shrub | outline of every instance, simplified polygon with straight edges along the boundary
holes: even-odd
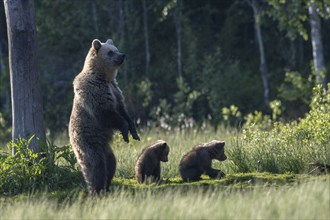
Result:
[[[268,129],[257,123],[246,124],[243,133],[241,142],[234,147],[229,152],[229,157],[233,159],[234,170],[242,172],[254,171],[258,170],[276,173],[293,172],[298,173],[304,171],[308,162],[317,161],[323,163],[330,163],[330,95],[329,90],[323,89],[319,85],[313,89],[312,101],[310,105],[311,109],[305,118],[290,123],[276,122],[272,121],[272,128]],[[261,120],[262,124],[265,121]],[[244,164],[242,161],[244,157]]]
[[[30,149],[28,147],[30,142],[33,137],[28,140],[20,139],[16,142],[12,142],[7,145],[10,151],[14,148],[18,151],[12,157],[8,152],[2,151],[0,153],[0,194],[9,195],[15,194],[23,192],[28,192],[41,189],[45,189],[49,190],[60,189],[75,187],[83,184],[82,176],[76,167],[76,160],[69,146],[58,147],[53,144],[54,143],[48,142],[42,146],[43,152],[39,153],[35,153]]]

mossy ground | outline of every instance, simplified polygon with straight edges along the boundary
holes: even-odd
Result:
[[[209,190],[221,189],[226,190],[239,190],[241,191],[248,190],[287,187],[298,185],[302,183],[314,181],[323,181],[330,180],[330,174],[314,176],[305,174],[295,174],[291,173],[279,174],[274,174],[266,172],[261,173],[242,173],[230,174],[221,179],[211,179],[203,175],[201,181],[189,182],[183,182],[180,176],[166,179],[163,179],[157,183],[138,184],[134,178],[126,178],[116,177],[114,178],[107,194],[113,193],[117,191],[126,191],[129,193],[137,193],[147,191],[157,193],[157,192],[176,191],[186,191]],[[40,191],[34,191],[23,193],[13,196],[4,196],[0,197],[1,201],[12,200],[21,200],[28,197],[37,197],[43,195],[51,199],[63,200],[67,200],[78,196],[87,197],[89,196],[85,184],[82,182],[79,187],[50,191],[46,190]]]

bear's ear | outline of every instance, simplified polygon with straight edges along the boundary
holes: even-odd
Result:
[[[161,147],[162,150],[166,149],[167,145],[167,143],[166,142],[162,144]]]
[[[112,39],[108,39],[106,42],[107,44],[114,45],[113,40]]]
[[[94,39],[92,43],[92,46],[97,52],[101,47],[102,46],[100,40],[96,39]]]

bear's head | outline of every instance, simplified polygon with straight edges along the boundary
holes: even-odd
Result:
[[[120,53],[115,45],[111,39],[109,39],[104,43],[97,39],[94,39],[91,47],[85,61],[85,67],[86,67],[95,73],[99,74],[105,77],[108,82],[112,81],[116,76],[119,68],[125,60],[125,54]]]

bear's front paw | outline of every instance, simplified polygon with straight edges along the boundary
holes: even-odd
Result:
[[[132,122],[129,126],[129,129],[131,134],[133,138],[133,139],[138,140],[140,140],[140,138],[137,133],[137,132],[133,123]]]
[[[135,133],[131,133],[131,134],[133,138],[134,139],[140,141],[140,137],[138,136],[137,132],[133,132]]]
[[[124,124],[120,130],[121,133],[125,142],[129,143],[129,130],[128,125],[129,124],[125,123]]]
[[[220,171],[218,177],[219,178],[224,178],[226,176],[224,172]]]
[[[128,134],[124,134],[122,133],[123,138],[125,142],[129,143],[129,139]]]

